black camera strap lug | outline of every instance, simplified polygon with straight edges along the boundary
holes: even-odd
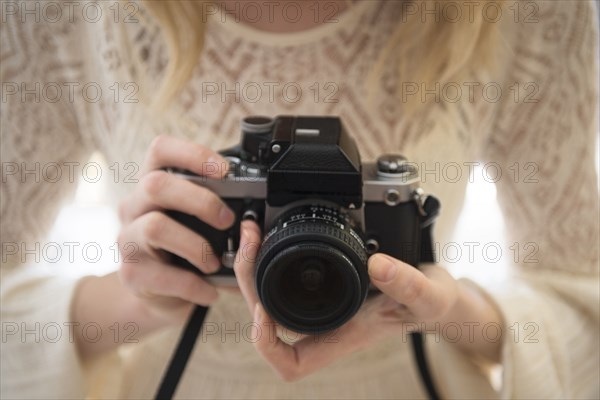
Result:
[[[440,204],[439,200],[432,196],[422,196],[422,208],[425,214],[421,216],[420,226],[421,224],[421,231],[420,250],[419,263],[432,263],[436,261],[432,237],[433,223],[439,214]]]
[[[426,227],[430,225],[434,222],[436,218],[439,214],[440,204],[438,200],[434,197],[425,194],[422,188],[418,188],[413,191],[413,199],[417,207],[419,214],[422,218],[421,219],[421,227]]]

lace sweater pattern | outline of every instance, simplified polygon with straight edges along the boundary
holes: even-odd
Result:
[[[139,2],[115,7],[112,2],[99,2],[84,13],[85,2],[68,13],[68,2],[53,2],[55,6],[27,12],[34,2],[18,1],[5,4],[0,32],[2,72],[1,150],[2,322],[31,325],[68,322],[71,298],[78,281],[63,277],[55,265],[50,272],[34,261],[23,263],[22,247],[42,243],[61,207],[74,193],[77,182],[68,178],[73,167],[83,165],[95,151],[109,163],[140,165],[149,143],[158,134],[177,135],[219,149],[237,142],[239,119],[250,114],[292,114],[339,115],[358,142],[363,160],[371,160],[385,152],[401,152],[430,172],[459,164],[463,175],[461,179],[437,179],[430,174],[421,182],[426,191],[439,197],[444,208],[435,235],[440,244],[449,241],[463,202],[469,162],[491,163],[501,174],[495,181],[510,243],[534,245],[535,257],[515,259],[511,280],[479,288],[503,311],[503,391],[494,393],[478,363],[445,343],[430,343],[434,372],[446,397],[563,398],[597,398],[599,362],[598,257],[599,224],[598,188],[594,162],[598,114],[597,10],[592,1],[515,2],[520,18],[507,9],[500,20],[502,37],[498,74],[470,71],[471,93],[466,85],[456,102],[448,84],[436,90],[440,98],[415,118],[404,118],[404,103],[399,100],[407,85],[395,78],[393,65],[386,66],[376,88],[375,105],[370,107],[365,79],[401,14],[401,2],[360,1],[334,22],[300,33],[277,35],[258,31],[218,14],[208,21],[205,47],[192,77],[169,110],[159,117],[148,107],[167,65],[168,53],[160,28]],[[424,396],[405,341],[389,341],[351,356],[300,382],[280,383],[247,341],[214,336],[203,337],[177,393],[182,398],[412,398]],[[91,365],[82,366],[68,336],[51,343],[9,334],[2,344],[2,398],[151,397],[179,332],[175,327],[130,346]],[[223,295],[207,319],[226,329],[252,320],[239,296]],[[511,326],[529,323],[536,328],[535,342],[507,335]],[[134,184],[123,180],[111,187],[114,202],[133,189]],[[536,12],[531,21],[523,16],[531,8]],[[101,11],[101,18],[93,17],[91,8]]]

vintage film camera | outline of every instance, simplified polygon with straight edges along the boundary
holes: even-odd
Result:
[[[228,176],[222,180],[209,179],[184,171],[173,169],[169,171],[208,188],[221,197],[237,215],[236,221],[230,230],[220,231],[189,215],[173,211],[168,212],[170,216],[202,235],[222,261],[222,268],[216,273],[204,277],[216,284],[226,285],[235,284],[233,265],[239,245],[239,225],[241,220],[250,218],[258,223],[265,235],[256,260],[256,288],[265,309],[280,325],[297,332],[315,334],[336,329],[349,320],[358,310],[366,299],[370,287],[366,261],[372,253],[381,252],[416,266],[431,252],[430,227],[439,210],[439,203],[434,197],[424,195],[419,186],[418,171],[401,155],[383,155],[374,163],[361,164],[358,148],[338,117],[279,116],[274,119],[252,115],[241,122],[241,141],[239,145],[221,152],[230,163]],[[201,274],[199,270],[182,258],[173,255],[175,264]],[[244,256],[243,248],[239,255]]]

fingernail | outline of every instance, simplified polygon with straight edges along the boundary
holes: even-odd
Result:
[[[222,206],[220,211],[219,214],[219,219],[222,224],[228,226],[230,226],[234,221],[235,216],[233,212],[226,206]]]
[[[378,281],[383,282],[387,282],[392,280],[396,276],[397,269],[393,263],[386,257],[379,255],[373,256],[369,265],[368,272],[371,278]]]
[[[220,168],[222,164],[223,164],[227,165],[227,161],[224,158],[217,154],[215,154],[210,156],[209,156],[207,160],[208,162],[217,164]]]

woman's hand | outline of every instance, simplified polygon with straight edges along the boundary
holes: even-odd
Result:
[[[368,267],[371,282],[384,293],[370,299],[365,303],[356,316],[336,331],[323,338],[306,336],[292,345],[286,343],[277,336],[279,328],[264,310],[258,298],[254,284],[254,261],[260,238],[258,227],[250,222],[243,222],[240,249],[245,249],[243,257],[239,257],[234,267],[240,288],[254,317],[253,333],[251,337],[256,338],[255,347],[264,358],[284,380],[291,381],[300,379],[330,364],[340,357],[367,347],[384,338],[394,335],[400,340],[406,337],[407,332],[424,329],[430,331],[437,329],[444,334],[443,324],[451,323],[465,329],[459,341],[451,341],[467,352],[477,353],[496,362],[499,356],[499,341],[495,343],[483,340],[481,329],[486,323],[493,322],[500,324],[500,315],[493,305],[475,290],[461,284],[453,278],[443,269],[434,265],[424,265],[420,270],[386,255],[376,254],[369,259]]]
[[[166,321],[179,320],[188,313],[192,304],[208,305],[217,299],[217,291],[214,287],[192,272],[169,265],[164,252],[173,253],[187,260],[200,270],[208,274],[218,270],[221,264],[205,239],[190,229],[167,216],[163,210],[176,210],[193,216],[220,230],[233,225],[235,215],[216,194],[205,188],[162,170],[166,167],[181,168],[209,178],[222,178],[227,171],[227,163],[221,156],[205,147],[186,140],[161,135],[155,139],[149,149],[142,170],[143,174],[139,183],[131,195],[122,201],[119,211],[122,227],[118,240],[122,254],[127,255],[131,250],[131,242],[138,250],[132,257],[125,256],[119,271],[120,278],[125,287],[146,305],[150,313]]]
[[[181,168],[209,178],[222,178],[227,172],[227,163],[220,155],[202,146],[183,139],[161,136],[153,141],[147,153],[139,183],[132,193],[120,203],[119,214],[122,226],[118,239],[122,260],[119,272],[100,277],[88,277],[82,280],[76,290],[72,308],[72,319],[82,325],[91,322],[98,325],[103,332],[109,332],[116,327],[130,327],[134,332],[128,331],[129,342],[137,340],[144,335],[167,325],[182,322],[190,312],[194,304],[208,305],[217,299],[217,289],[196,274],[169,264],[165,252],[173,253],[186,259],[204,273],[215,272],[220,266],[207,241],[198,234],[167,216],[163,210],[176,210],[194,216],[218,229],[226,229],[234,223],[234,214],[218,196],[207,189],[161,170],[166,167]],[[120,343],[109,334],[101,335],[100,339],[92,341],[86,339],[85,335],[77,334],[76,341],[81,357],[85,359],[117,347]]]
[[[122,225],[118,240],[122,258],[122,263],[118,272],[99,277],[88,277],[82,280],[76,290],[71,312],[73,321],[83,326],[87,323],[94,323],[104,332],[110,332],[116,328],[126,331],[124,335],[101,334],[99,339],[91,341],[87,339],[85,334],[76,334],[76,341],[82,360],[101,354],[121,344],[113,337],[128,338],[127,342],[136,341],[144,335],[167,325],[182,322],[190,312],[194,304],[207,305],[215,301],[217,297],[216,289],[196,274],[169,264],[164,252],[173,253],[186,259],[204,273],[215,272],[220,266],[207,241],[199,235],[166,215],[163,210],[176,210],[194,216],[218,229],[226,229],[234,223],[234,215],[217,195],[205,188],[161,170],[165,167],[181,168],[209,178],[222,178],[226,173],[228,164],[220,155],[202,146],[186,140],[162,136],[155,139],[149,149],[142,169],[143,173],[140,182],[132,193],[120,203],[119,215]]]

